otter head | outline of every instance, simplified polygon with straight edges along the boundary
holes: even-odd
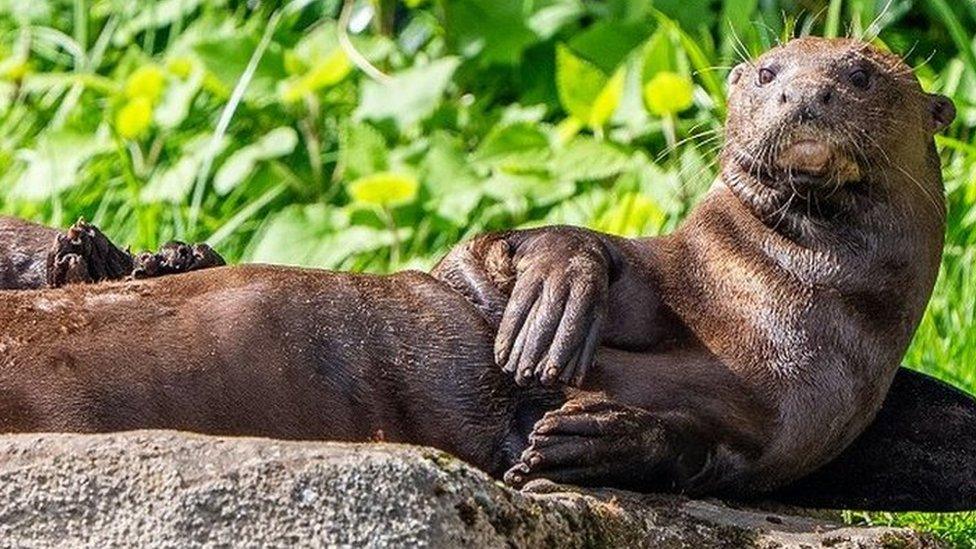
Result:
[[[833,196],[852,188],[900,184],[891,175],[906,172],[923,185],[940,187],[926,190],[929,195],[942,191],[936,158],[935,179],[918,171],[932,163],[933,135],[951,124],[956,112],[949,98],[924,92],[912,71],[900,58],[861,41],[847,39],[800,38],[769,51],[756,60],[739,65],[730,73],[729,115],[726,127],[726,146],[723,154],[724,178],[761,207],[778,209],[783,201],[800,195],[810,198]]]

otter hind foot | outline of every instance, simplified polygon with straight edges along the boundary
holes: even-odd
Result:
[[[47,282],[50,287],[60,287],[68,284],[87,283],[121,279],[132,271],[132,258],[129,253],[118,248],[96,227],[80,218],[65,234],[59,234],[56,238],[53,249],[48,256]]]
[[[225,265],[224,259],[208,245],[202,243],[190,245],[177,241],[173,241],[163,245],[158,252],[144,252],[138,255],[135,259],[131,275],[135,279],[141,279],[186,272]]]
[[[632,489],[649,485],[655,477],[660,478],[662,466],[668,461],[671,444],[663,423],[646,411],[599,398],[568,401],[562,408],[548,412],[536,424],[529,438],[529,446],[522,454],[518,462],[504,474],[505,483],[521,488],[538,478],[566,484],[612,486]]]

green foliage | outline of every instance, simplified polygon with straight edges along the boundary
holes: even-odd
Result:
[[[114,239],[140,247],[154,247],[167,239],[208,240],[233,261],[263,261],[381,272],[408,267],[428,267],[457,241],[481,231],[567,222],[629,236],[671,231],[713,179],[725,106],[724,78],[730,67],[798,33],[853,34],[878,40],[909,57],[927,89],[952,96],[960,119],[940,143],[945,163],[950,219],[945,262],[932,302],[906,362],[976,392],[976,144],[976,48],[976,3],[941,0],[494,0],[441,0],[405,2],[357,0],[341,22],[341,0],[273,2],[177,0],[0,0],[0,210],[62,227],[81,215],[101,225]],[[971,516],[948,522],[921,514],[893,518],[930,525],[959,540],[976,532]]]

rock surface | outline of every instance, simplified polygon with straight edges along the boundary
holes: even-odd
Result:
[[[395,445],[370,445],[217,438],[171,432],[135,432],[109,435],[14,435],[0,437],[0,538],[4,547],[86,547],[301,546],[568,547],[593,546],[710,547],[937,547],[930,538],[905,529],[844,527],[823,519],[729,507],[717,501],[696,501],[674,496],[646,496],[614,491],[564,491],[528,495],[512,491],[459,461],[435,450]]]

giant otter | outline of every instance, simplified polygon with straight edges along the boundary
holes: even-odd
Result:
[[[829,462],[866,428],[879,409],[931,293],[941,256],[945,218],[941,175],[932,135],[952,122],[955,110],[946,98],[923,93],[911,70],[898,58],[855,40],[797,39],[731,71],[728,125],[720,178],[708,196],[672,236],[631,241],[569,227],[483,236],[455,253],[472,296],[499,277],[492,265],[480,265],[478,249],[501,242],[514,249],[514,286],[496,341],[497,361],[521,383],[574,381],[591,390],[609,390],[617,401],[644,399],[654,383],[677,402],[655,396],[668,409],[682,406],[700,411],[730,398],[715,398],[715,392],[750,393],[758,407],[739,411],[765,418],[760,451],[752,456],[734,452],[726,456],[727,478],[759,488],[785,484]],[[609,467],[593,445],[570,444],[564,428],[554,437],[545,417],[511,478],[517,481]],[[914,416],[919,425],[902,425],[905,442],[890,451],[929,471],[910,432],[936,433],[942,420],[953,436],[976,434],[971,403],[966,413],[956,397],[932,384],[928,393],[916,375],[905,373],[899,389],[918,398],[940,394],[948,413]],[[973,448],[967,447],[969,460],[957,460],[964,471],[940,472],[957,482],[951,493],[928,490],[927,502],[972,500],[976,471]],[[673,390],[672,377],[686,382],[699,371],[729,370],[742,385],[710,387],[696,394]],[[599,450],[653,456],[653,446],[626,432],[601,438]],[[641,353],[625,376],[626,358],[605,353],[589,376],[595,333],[604,346]],[[897,491],[890,469],[874,487],[889,495]],[[884,413],[884,438],[890,444],[893,415]],[[869,471],[858,456],[844,460],[860,473]],[[628,415],[619,413],[600,428],[610,431]],[[834,479],[855,477],[839,468]],[[908,399],[894,398],[891,404],[907,407]],[[631,402],[652,410],[657,402]],[[856,456],[885,454],[864,449]],[[726,423],[745,424],[739,415]]]
[[[534,477],[644,489],[666,488],[744,494],[767,491],[792,481],[831,460],[863,430],[877,411],[930,293],[940,253],[944,212],[938,199],[925,209],[917,201],[940,194],[942,185],[931,135],[952,120],[951,103],[925,94],[900,60],[858,42],[805,39],[792,42],[733,72],[729,132],[721,180],[674,236],[632,242],[578,230],[556,229],[485,237],[453,252],[433,273],[442,281],[416,273],[374,277],[266,267],[221,268],[152,281],[3,294],[0,377],[0,426],[6,430],[96,431],[144,427],[186,428],[203,432],[364,440],[374,437],[439,446],[492,472],[518,484]],[[493,324],[501,320],[496,357],[519,381],[570,382],[583,390],[517,386],[492,365]]]

